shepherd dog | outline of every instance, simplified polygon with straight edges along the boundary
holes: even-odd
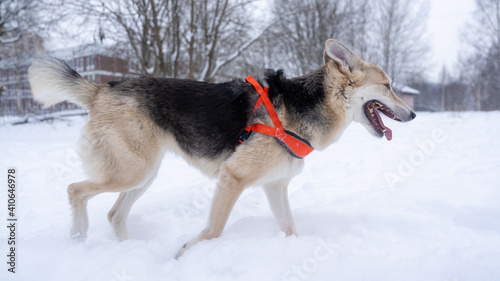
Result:
[[[391,80],[381,68],[365,61],[358,55],[336,40],[330,39],[326,41],[323,57],[323,65],[311,73],[300,77],[287,78],[282,70],[265,70],[262,80],[253,81],[238,79],[223,83],[212,83],[180,79],[143,77],[126,79],[105,84],[96,84],[85,79],[63,61],[56,58],[46,57],[35,60],[27,71],[34,98],[46,107],[68,100],[89,110],[89,119],[83,129],[79,143],[79,152],[88,176],[88,180],[70,184],[67,190],[72,211],[71,237],[85,241],[88,228],[87,202],[102,192],[120,192],[118,198],[108,214],[108,218],[118,238],[122,240],[129,238],[126,223],[132,205],[153,183],[165,154],[170,151],[178,155],[210,177],[216,178],[216,187],[206,228],[199,234],[181,247],[176,256],[180,257],[185,251],[198,242],[220,236],[235,203],[244,190],[250,186],[262,186],[280,229],[288,236],[297,234],[288,199],[287,188],[292,178],[301,172],[304,165],[304,153],[291,146],[306,147],[306,155],[313,149],[321,151],[339,139],[351,122],[361,123],[374,136],[391,140],[392,132],[383,122],[380,113],[396,121],[406,122],[415,118],[415,112],[395,94],[391,86]],[[252,129],[260,126],[271,130],[268,134]]]

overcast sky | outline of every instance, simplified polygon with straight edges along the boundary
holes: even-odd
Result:
[[[427,27],[430,37],[434,64],[433,75],[429,78],[438,77],[444,63],[452,73],[462,43],[460,39],[460,31],[464,26],[467,20],[470,20],[475,6],[475,0],[435,0],[431,2],[431,10]]]

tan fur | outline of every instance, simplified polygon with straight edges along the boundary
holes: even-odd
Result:
[[[103,86],[96,95],[92,109],[89,115],[90,119],[84,128],[80,142],[80,153],[84,161],[89,177],[87,181],[71,184],[68,189],[69,197],[73,209],[74,223],[71,234],[76,238],[84,239],[88,226],[88,220],[86,212],[86,205],[89,199],[102,192],[122,192],[107,217],[112,223],[118,236],[123,239],[129,238],[124,225],[124,216],[120,216],[119,221],[114,221],[128,193],[142,194],[144,186],[150,185],[157,172],[158,167],[165,151],[170,151],[183,156],[191,164],[210,176],[218,177],[217,191],[210,221],[204,234],[199,240],[208,239],[219,236],[235,201],[245,188],[259,181],[263,184],[290,177],[298,173],[302,166],[302,161],[293,158],[272,139],[259,134],[251,143],[238,147],[235,153],[212,160],[193,159],[182,152],[172,137],[161,130],[143,113],[139,112],[136,102],[131,98],[121,96],[117,97],[109,93],[106,86]],[[135,120],[125,122],[122,120]],[[127,213],[131,208],[126,208]]]
[[[323,150],[332,143],[336,141],[340,137],[342,133],[349,124],[347,116],[348,106],[346,97],[338,94],[348,83],[348,78],[343,75],[335,66],[333,63],[328,63],[324,66],[326,74],[324,79],[325,91],[328,93],[326,101],[323,106],[323,110],[330,116],[331,123],[322,135],[317,135],[313,137],[312,142],[315,148],[319,150]]]
[[[107,87],[103,86],[95,97],[92,109],[89,114],[90,119],[83,129],[79,150],[89,177],[87,181],[71,184],[68,189],[69,198],[73,209],[74,223],[71,233],[74,237],[84,238],[87,230],[88,220],[86,213],[86,205],[89,199],[102,192],[123,192],[108,216],[111,222],[117,210],[127,191],[144,186],[155,177],[160,163],[163,157],[164,148],[162,144],[167,141],[169,137],[153,124],[151,120],[138,111],[136,103],[132,98],[114,96],[109,94]],[[123,238],[129,235],[117,233],[119,237]],[[123,120],[134,120],[134,122],[123,122]]]
[[[98,88],[98,85],[85,79],[76,79],[69,82],[65,74],[53,70],[60,66],[60,62],[47,58],[43,58],[33,62],[28,71],[29,80],[32,91],[36,100],[40,101],[47,107],[54,105],[60,102],[62,98],[71,102],[83,105],[90,109],[92,105],[93,100]]]
[[[95,98],[93,107],[89,114],[89,121],[84,128],[80,144],[80,152],[86,164],[90,179],[100,183],[115,181],[125,182],[129,185],[136,185],[151,172],[151,164],[163,156],[161,152],[161,143],[165,137],[161,131],[143,114],[138,111],[136,102],[131,98],[123,97],[119,98],[108,93],[105,86]],[[125,122],[122,120],[134,120]]]
[[[202,233],[186,244],[178,251],[176,258],[180,257],[184,252],[197,242],[208,239],[219,237],[226,223],[230,213],[236,201],[246,187],[257,184],[264,185],[272,209],[274,214],[278,220],[281,229],[288,235],[296,234],[297,236],[286,193],[287,184],[291,178],[301,172],[303,165],[303,161],[292,157],[284,150],[280,147],[274,139],[259,134],[256,139],[247,145],[239,146],[234,154],[222,164],[221,170],[219,176],[207,227],[202,232]],[[277,192],[273,189],[280,189]]]
[[[89,177],[87,181],[71,184],[68,188],[69,199],[73,212],[72,236],[79,239],[85,238],[88,228],[87,203],[90,198],[102,192],[120,192],[119,197],[107,215],[119,239],[127,239],[126,219],[133,204],[154,181],[165,152],[169,151],[179,155],[206,174],[217,179],[217,186],[207,226],[204,231],[182,247],[176,257],[181,256],[187,249],[200,241],[220,236],[235,203],[245,188],[252,185],[263,185],[272,211],[278,222],[280,229],[288,235],[297,235],[287,196],[287,187],[290,180],[302,170],[305,161],[293,157],[272,138],[256,133],[252,139],[237,147],[234,153],[222,155],[215,159],[194,158],[181,150],[174,137],[157,126],[140,108],[134,98],[112,93],[107,85],[99,86],[83,82],[81,76],[78,81],[84,85],[82,89],[92,92],[87,97],[79,92],[74,100],[90,108],[89,121],[83,129],[80,144],[80,151]],[[352,121],[363,122],[362,104],[373,95],[387,100],[387,106],[400,106],[406,115],[412,111],[383,85],[391,81],[378,66],[367,63],[336,41],[328,40],[325,47],[324,84],[326,96],[321,108],[326,117],[320,127],[309,127],[289,121],[284,105],[278,114],[286,129],[308,133],[312,146],[321,151],[339,138],[344,130]],[[37,63],[30,73],[30,80],[34,89],[34,95],[48,104],[58,100],[56,94],[45,95],[53,85],[60,86],[60,91],[68,94],[67,84],[60,85],[50,75],[61,75],[55,69],[61,66],[61,62],[51,61],[53,68]],[[342,59],[337,56],[339,50],[349,54]],[[273,124],[269,118],[258,121],[269,125]],[[42,71],[47,71],[42,76],[38,73]]]

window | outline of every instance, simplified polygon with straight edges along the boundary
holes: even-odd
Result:
[[[94,70],[95,68],[95,56],[91,56],[87,57],[87,70]]]
[[[82,57],[75,59],[75,63],[76,63],[75,67],[76,71],[80,71],[78,72],[84,71],[84,58]]]

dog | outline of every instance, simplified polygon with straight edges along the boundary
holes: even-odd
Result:
[[[288,236],[297,234],[287,195],[289,181],[302,170],[305,156],[313,149],[322,150],[338,140],[350,122],[359,122],[376,137],[392,139],[392,131],[383,124],[380,112],[397,121],[406,122],[415,118],[415,112],[394,94],[389,76],[376,65],[364,61],[346,46],[330,38],[325,45],[323,66],[305,76],[287,79],[282,71],[266,70],[263,80],[269,87],[262,89],[263,82],[238,80],[222,83],[213,83],[167,78],[135,78],[99,85],[86,80],[64,62],[55,58],[42,58],[33,62],[28,71],[33,97],[47,107],[63,101],[72,102],[89,109],[89,120],[82,130],[79,149],[89,180],[70,184],[68,190],[73,219],[71,233],[72,238],[84,240],[88,229],[87,202],[96,195],[105,192],[120,192],[119,197],[109,212],[108,218],[118,238],[122,240],[129,237],[126,226],[127,218],[133,204],[153,183],[165,153],[172,152],[183,157],[186,161],[217,181],[216,188],[206,228],[178,251],[177,258],[199,241],[220,237],[235,202],[246,187],[258,185],[263,187],[273,213],[281,230]],[[296,155],[294,145],[306,147],[305,155]],[[257,125],[273,131],[269,135],[256,130]],[[292,140],[291,144],[284,140]]]

